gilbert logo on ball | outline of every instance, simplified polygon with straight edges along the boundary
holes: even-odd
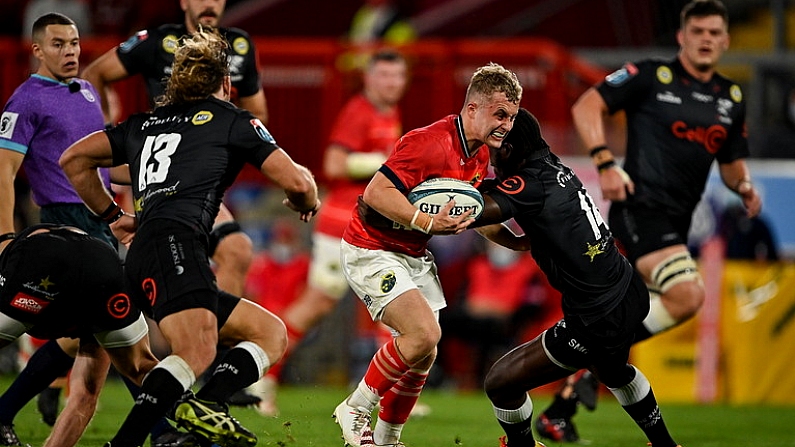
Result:
[[[454,200],[455,204],[450,212],[450,216],[459,216],[472,209],[471,218],[477,218],[482,214],[484,205],[483,197],[475,187],[464,181],[452,178],[434,178],[422,182],[410,191],[407,197],[409,201],[421,211],[431,215],[437,214],[449,202]]]

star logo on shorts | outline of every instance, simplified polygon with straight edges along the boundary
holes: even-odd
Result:
[[[49,278],[49,275],[41,280],[39,286],[43,288],[46,291],[48,291],[48,288],[52,285],[54,285],[55,284],[51,282]]]
[[[384,293],[387,293],[393,289],[396,283],[396,278],[394,272],[389,272],[384,275],[381,278],[380,290]]]

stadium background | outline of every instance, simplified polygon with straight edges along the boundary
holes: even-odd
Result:
[[[650,377],[661,400],[795,404],[795,378],[789,373],[795,339],[795,225],[795,207],[789,197],[795,189],[795,160],[795,145],[771,147],[769,136],[786,124],[786,95],[795,85],[795,34],[786,32],[795,25],[795,10],[784,0],[725,0],[731,12],[732,47],[720,70],[740,83],[748,100],[752,154],[751,169],[761,188],[765,202],[764,216],[777,238],[783,259],[774,263],[726,260],[716,230],[716,221],[731,201],[713,174],[704,208],[695,221],[703,271],[710,293],[708,304],[697,320],[636,347],[635,360]],[[686,1],[536,0],[513,2],[482,0],[398,0],[420,38],[400,47],[411,63],[411,85],[401,105],[406,130],[427,124],[459,109],[471,70],[492,60],[516,71],[525,88],[522,105],[537,115],[554,150],[565,157],[594,192],[596,177],[571,127],[568,109],[580,93],[625,61],[653,56],[674,57],[678,12]],[[270,115],[269,129],[296,160],[318,172],[326,138],[337,111],[359,85],[350,60],[366,48],[351,46],[344,37],[353,15],[362,2],[302,0],[240,1],[228,1],[224,25],[244,28],[255,38]],[[297,382],[340,384],[358,375],[354,370],[372,347],[366,335],[340,330],[350,324],[358,304],[350,296],[291,359],[288,377]],[[229,194],[229,204],[261,251],[266,249],[274,237],[273,224],[280,215],[277,198],[256,172],[248,171]],[[163,2],[140,1],[135,20],[107,18],[103,32],[83,37],[82,67],[140,27],[182,20],[176,1]],[[23,1],[2,0],[4,36],[0,36],[0,99],[4,102],[30,72],[29,47],[19,37]],[[142,83],[136,78],[119,83],[120,117],[148,107]],[[611,129],[611,146],[622,153],[622,118],[617,116]],[[439,245],[442,259],[469,255],[468,251],[445,253],[453,243]],[[454,288],[463,272],[450,268],[448,284]],[[747,374],[749,365],[763,366],[761,376]],[[306,248],[309,227],[300,230]],[[123,9],[123,2],[110,2]]]

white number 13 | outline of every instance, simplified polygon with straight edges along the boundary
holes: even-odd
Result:
[[[171,157],[175,152],[181,140],[181,135],[173,133],[147,137],[144,143],[139,170],[138,181],[139,190],[143,190],[149,185],[155,183],[161,183],[165,181],[167,177],[171,163]]]

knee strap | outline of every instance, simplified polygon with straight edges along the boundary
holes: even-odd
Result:
[[[687,281],[702,281],[696,264],[688,252],[677,253],[668,257],[654,268],[651,275],[652,282],[652,286],[661,293],[665,293],[676,284]]]

